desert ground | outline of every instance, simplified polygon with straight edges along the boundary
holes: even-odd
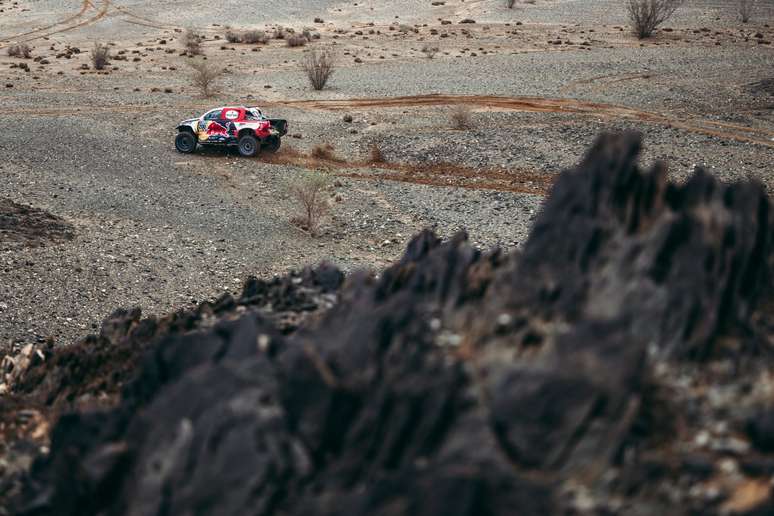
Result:
[[[0,0],[0,175],[0,346],[6,348],[51,338],[63,345],[90,332],[117,307],[141,307],[144,313],[165,314],[239,289],[249,275],[266,279],[313,262],[330,261],[345,270],[378,269],[396,258],[414,232],[432,226],[445,237],[465,228],[476,247],[499,246],[516,253],[557,173],[577,162],[600,131],[636,130],[644,134],[646,162],[665,160],[671,176],[681,181],[698,165],[724,181],[749,178],[774,188],[774,5],[762,1],[750,22],[741,23],[732,0],[690,0],[647,41],[632,35],[622,3],[614,0],[538,0],[508,9],[501,0],[285,1]],[[268,116],[287,118],[291,130],[278,154],[247,159],[231,151],[178,154],[173,144],[177,123],[223,105],[259,105]],[[316,237],[290,223],[298,208],[287,185],[310,168],[330,176],[330,210]],[[204,35],[204,55],[225,69],[217,96],[205,99],[190,83],[190,61],[181,42],[187,29]],[[273,33],[278,26],[320,35],[304,46],[291,48],[280,38],[264,44],[227,43],[226,31],[256,29]],[[334,51],[338,66],[327,88],[314,92],[299,65],[306,54],[316,48]],[[90,55],[95,43],[108,44],[113,58],[104,72],[93,69]],[[449,116],[462,105],[471,111],[471,128],[453,128]],[[7,48],[24,42],[33,48],[31,59],[7,56]],[[312,156],[313,147],[328,144],[334,148],[328,160]],[[368,160],[374,145],[382,151],[385,163]],[[432,59],[421,49],[428,44],[439,48]]]

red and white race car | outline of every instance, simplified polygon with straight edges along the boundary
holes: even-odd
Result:
[[[199,118],[191,119],[180,122],[175,140],[175,148],[182,153],[193,153],[199,145],[207,146],[212,145],[236,145],[241,155],[249,157],[257,155],[262,148],[274,153],[280,148],[281,137],[287,134],[287,121],[283,119],[270,119],[264,116],[260,109],[253,107],[221,107],[210,110]]]

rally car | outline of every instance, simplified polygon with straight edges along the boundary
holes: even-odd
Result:
[[[199,118],[191,119],[180,122],[177,128],[178,132],[175,139],[175,148],[182,153],[193,153],[198,145],[207,146],[237,146],[240,154],[249,157],[256,156],[263,148],[274,153],[280,148],[281,137],[287,134],[287,121],[283,119],[271,119],[264,116],[260,109],[253,107],[221,107],[210,110]]]

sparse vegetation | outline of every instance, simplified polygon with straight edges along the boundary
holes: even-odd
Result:
[[[467,106],[461,105],[452,110],[450,117],[452,128],[458,130],[464,130],[471,129],[473,126],[472,116],[470,110]]]
[[[242,37],[239,33],[232,30],[228,30],[226,33],[225,37],[228,42],[234,44],[243,42],[242,41]]]
[[[192,29],[189,29],[185,31],[183,38],[183,43],[185,47],[186,51],[190,56],[194,56],[201,55],[203,52],[201,46],[202,37]]]
[[[326,194],[329,184],[328,176],[318,171],[308,171],[300,174],[292,180],[289,186],[290,195],[298,202],[300,214],[291,218],[291,222],[315,236],[317,236],[321,220],[328,211],[329,207]]]
[[[285,28],[280,26],[276,28],[273,35],[273,39],[279,39],[281,40],[286,38],[287,34]]]
[[[515,3],[515,0],[505,0],[505,3],[506,7],[510,9],[514,7]]]
[[[207,98],[212,97],[217,91],[217,82],[223,72],[223,69],[212,63],[202,60],[196,60],[190,64],[192,69],[191,82],[199,91],[201,95]]]
[[[103,70],[109,63],[110,59],[110,55],[109,46],[98,43],[95,43],[94,47],[91,53],[91,58],[94,69],[99,70]]]
[[[684,0],[627,0],[627,11],[634,31],[639,39],[643,39],[651,36],[653,32],[658,26],[671,17],[674,13],[684,2]]]
[[[28,45],[23,43],[19,44],[8,46],[7,53],[9,57],[20,57],[26,59],[31,58],[32,48]]]
[[[423,46],[421,50],[429,59],[432,59],[439,52],[439,48],[437,45],[433,45],[428,43]]]
[[[313,50],[307,54],[302,63],[302,68],[305,72],[313,88],[318,91],[323,89],[335,71],[335,58],[333,54],[330,50]]]
[[[307,41],[308,41],[306,37],[302,35],[292,35],[286,39],[287,45],[289,47],[300,47],[306,45]]]
[[[757,4],[757,0],[738,0],[738,9],[740,18],[743,23],[748,23],[753,14]]]
[[[250,44],[267,44],[270,38],[264,31],[256,30],[247,30],[242,36],[242,42]]]

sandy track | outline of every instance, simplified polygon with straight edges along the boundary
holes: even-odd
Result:
[[[0,43],[4,43],[18,40],[18,39],[52,29],[60,25],[67,24],[81,17],[89,9],[93,6],[91,0],[83,0],[80,10],[78,12],[63,19],[42,27],[21,33],[0,38]],[[40,35],[36,37],[42,37],[46,35]],[[24,40],[28,41],[34,38]]]
[[[321,159],[291,150],[272,155],[261,155],[260,159],[267,163],[287,165],[315,170],[322,167],[334,171],[339,175],[354,179],[365,180],[380,179],[426,185],[463,188],[479,190],[491,190],[538,195],[545,195],[553,183],[554,177],[539,170],[515,169],[486,169],[466,167],[449,163],[438,163],[434,164],[356,161],[352,162],[339,159]]]
[[[159,24],[155,21],[135,14],[125,7],[116,5],[110,0],[83,0],[80,10],[76,13],[43,27],[21,33],[0,38],[0,49],[14,43],[28,42],[92,25],[112,13],[119,13],[127,18],[122,21],[159,29],[177,29],[177,26]],[[71,23],[80,19],[91,9],[97,9],[96,1],[101,2],[96,15],[74,24]]]
[[[418,107],[446,105],[466,105],[522,112],[569,113],[611,119],[636,120],[676,128],[690,132],[769,147],[774,147],[774,132],[705,120],[688,121],[662,114],[617,105],[563,98],[519,97],[430,95],[375,99],[327,100],[308,100],[284,102],[280,104],[295,107],[328,110],[339,110],[365,108]]]
[[[371,109],[465,105],[482,108],[521,112],[573,114],[611,120],[635,120],[719,138],[774,148],[774,131],[703,119],[684,119],[660,113],[645,111],[624,106],[565,98],[523,97],[504,97],[480,95],[452,95],[432,94],[428,95],[398,97],[320,100],[264,101],[263,106],[282,106],[302,109],[340,111],[350,109]],[[4,110],[6,114],[33,116],[53,116],[87,114],[106,112],[124,113],[159,111],[159,106],[143,105],[123,105],[119,106],[59,107],[47,107],[39,109],[9,108]],[[201,109],[200,103],[182,103],[175,106],[181,109]]]
[[[126,22],[145,26],[160,29],[176,29],[181,27],[170,25],[161,24],[156,20],[144,17],[136,14],[125,7],[113,4],[114,10],[132,19],[125,19]]]
[[[0,49],[10,44],[10,40],[17,42],[27,42],[74,30],[80,28],[96,23],[108,14],[111,4],[111,0],[100,0],[100,7],[97,13],[93,16],[75,24],[60,28],[59,27],[77,19],[82,17],[88,9],[97,7],[89,0],[84,0],[81,11],[64,20],[54,23],[50,27],[42,29],[25,34],[11,36],[0,41],[6,41],[6,43],[0,43]]]

